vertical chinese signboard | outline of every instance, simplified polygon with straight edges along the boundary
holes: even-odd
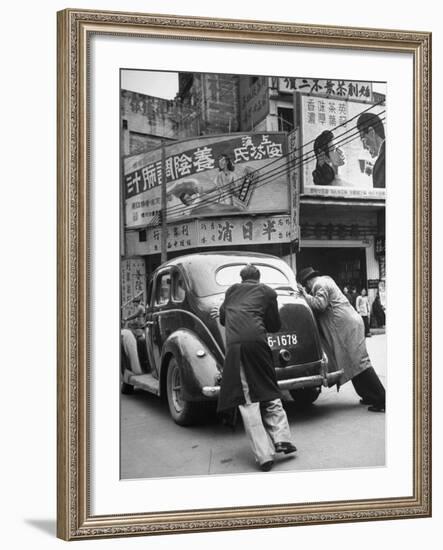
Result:
[[[146,277],[145,262],[143,258],[132,258],[128,259],[122,259],[120,263],[121,298],[122,312],[122,316],[126,317],[132,313],[135,309],[134,304],[132,300],[137,296],[142,295],[142,299],[146,299]]]
[[[240,129],[246,131],[250,131],[258,124],[265,119],[269,112],[270,103],[269,102],[269,77],[261,76],[241,76],[239,84],[240,112]]]
[[[223,214],[255,214],[288,212],[289,208],[286,148],[286,134],[277,132],[262,133],[246,133],[209,136],[175,142],[166,147],[166,162],[165,179],[167,199],[167,222],[186,220],[190,217],[207,217]],[[124,159],[124,186],[126,228],[133,228],[157,225],[161,208],[161,190],[162,182],[161,148]]]
[[[299,223],[300,187],[300,168],[299,163],[300,135],[300,131],[297,126],[293,131],[288,134],[288,149],[289,171],[290,193],[290,206],[291,228],[291,242],[299,241],[300,237],[299,232]]]
[[[371,157],[368,151],[364,149],[356,125],[359,115],[364,112],[370,113],[378,116],[382,124],[386,128],[386,104],[375,104],[338,97],[330,98],[319,96],[303,95],[296,92],[297,114],[301,132],[300,139],[302,144],[301,161],[302,192],[306,195],[336,196],[340,197],[385,199],[385,188],[374,188],[372,175],[376,159]],[[322,158],[323,152],[314,150],[314,144],[323,137],[326,130],[333,133],[332,149],[337,151],[334,157],[329,154],[328,165],[332,167],[323,177]]]

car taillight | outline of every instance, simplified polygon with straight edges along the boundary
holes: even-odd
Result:
[[[281,364],[283,365],[287,364],[290,360],[291,359],[291,355],[289,351],[285,349],[281,349],[279,353],[279,359]]]

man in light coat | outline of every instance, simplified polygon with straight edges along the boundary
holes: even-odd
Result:
[[[361,317],[354,309],[331,277],[322,275],[311,267],[300,270],[298,277],[301,291],[316,316],[322,338],[322,342],[330,362],[336,368],[345,369],[339,384],[343,384],[351,380],[357,393],[361,398],[361,403],[370,405],[368,410],[372,412],[385,412],[385,390],[372,365],[366,348],[364,324]],[[308,293],[304,287],[308,289]]]
[[[277,332],[281,326],[276,292],[266,285],[259,282],[260,274],[258,268],[252,265],[246,265],[240,272],[242,282],[231,286],[226,292],[225,299],[219,310],[220,323],[226,327],[226,352],[217,411],[223,412],[238,407],[256,460],[263,471],[268,471],[273,467],[275,451],[288,454],[296,451],[296,447],[291,443],[291,436],[287,417],[282,405],[280,391],[278,387],[271,351],[267,342],[267,332]]]

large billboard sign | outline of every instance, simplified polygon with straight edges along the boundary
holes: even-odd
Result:
[[[386,128],[386,106],[382,104],[370,104],[357,101],[308,96],[298,94],[298,105],[297,109],[300,127],[302,148],[299,153],[296,165],[300,168],[302,183],[302,193],[306,195],[336,196],[350,198],[364,198],[385,199],[384,176],[384,144],[373,157],[364,147],[356,125],[359,117],[363,112],[377,115],[381,124]],[[380,186],[380,178],[374,179],[374,173],[380,176],[380,166],[383,170],[383,187]],[[376,163],[379,155],[381,160]]]
[[[286,133],[269,132],[265,133],[246,133],[209,136],[179,141],[165,146],[165,169],[163,174],[161,148],[124,159],[124,183],[126,227],[140,227],[157,224],[160,215],[163,179],[166,186],[167,221],[171,221],[229,214],[256,214],[285,212],[289,211]]]

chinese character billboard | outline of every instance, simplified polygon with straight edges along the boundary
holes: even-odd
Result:
[[[386,104],[365,103],[358,101],[326,98],[296,94],[298,103],[297,110],[302,144],[296,164],[301,173],[303,195],[335,196],[350,198],[362,198],[385,199],[385,158],[384,133],[386,125]],[[362,139],[360,130],[357,124],[362,119],[369,120],[365,125],[365,130],[370,130],[375,137],[369,139],[377,145],[368,145],[368,138]]]
[[[239,85],[240,111],[240,128],[247,131],[250,130],[262,121],[269,113],[269,77],[259,76],[248,76],[244,75],[240,76]]]
[[[190,217],[202,217],[223,214],[251,214],[289,212],[288,177],[285,133],[269,132],[265,133],[246,133],[209,136],[175,142],[165,147],[165,172],[168,221],[185,220]],[[163,179],[161,148],[124,159],[124,183],[126,227],[139,227],[157,223],[161,205],[161,194]]]
[[[333,99],[349,99],[373,102],[372,82],[367,82],[340,80],[289,77],[280,77],[278,80],[278,90],[282,93],[290,93],[297,92],[311,95],[322,96]]]
[[[260,216],[248,217],[236,216],[194,220],[184,223],[176,223],[168,225],[166,244],[168,252],[185,251],[190,248],[227,247],[240,245],[289,243],[292,239],[293,229],[289,215],[269,216]],[[161,253],[161,227],[150,227],[148,231],[148,237],[144,246],[144,252],[148,254]]]
[[[135,302],[133,301],[137,296],[141,296],[144,300],[146,296],[146,278],[145,263],[143,258],[131,258],[122,260],[120,264],[121,290],[121,299],[122,309],[125,317],[133,313],[135,309]]]

